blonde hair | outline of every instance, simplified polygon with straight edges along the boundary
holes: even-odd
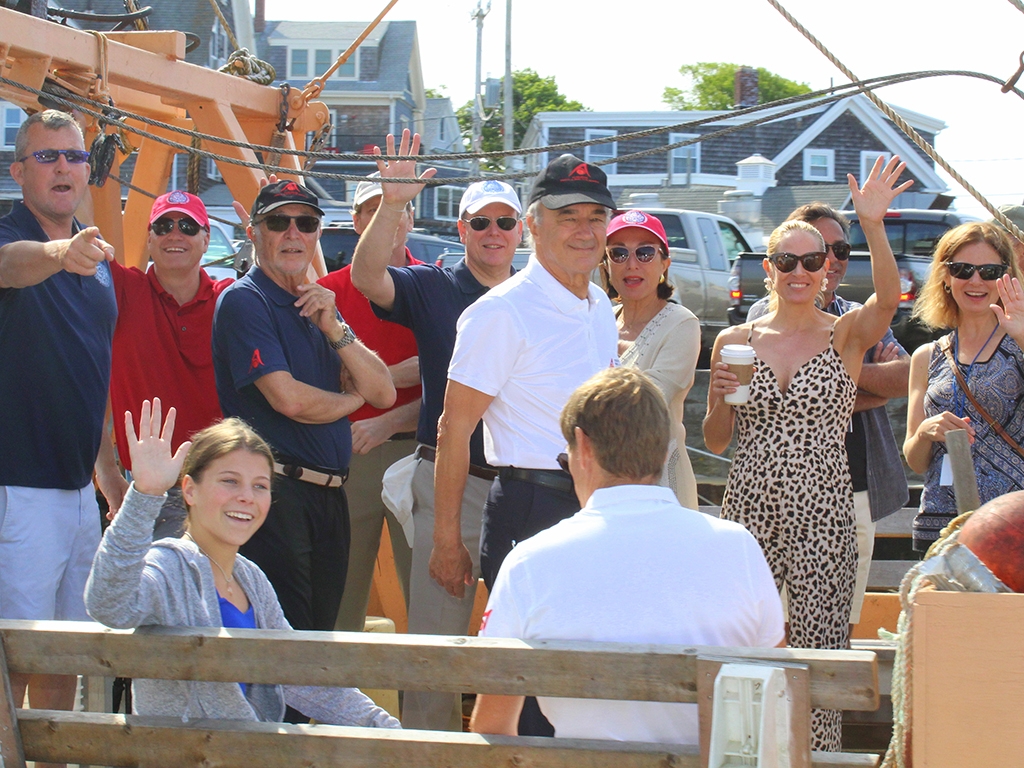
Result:
[[[949,273],[943,264],[950,261],[963,247],[976,243],[985,243],[995,250],[1011,277],[1022,278],[1016,261],[1011,243],[1004,231],[990,222],[969,222],[948,230],[939,241],[934,252],[929,275],[918,295],[911,316],[931,329],[956,328],[959,324],[960,310],[953,297],[946,289],[945,277]]]
[[[803,233],[811,235],[820,243],[821,251],[825,251],[824,239],[820,232],[811,224],[799,219],[790,219],[778,226],[770,235],[767,247],[766,258],[778,252],[781,240],[794,233]],[[770,312],[776,311],[778,307],[778,296],[774,289],[774,283],[767,291]],[[815,305],[820,308],[824,299],[824,289],[820,289],[815,299]],[[771,283],[770,277],[766,279],[766,283]]]

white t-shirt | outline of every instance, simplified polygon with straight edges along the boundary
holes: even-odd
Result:
[[[486,637],[752,647],[775,647],[785,635],[779,594],[758,543],[744,527],[680,507],[671,489],[658,486],[628,485],[597,490],[579,513],[518,544],[503,562],[490,597],[480,634]],[[542,697],[537,700],[559,737],[628,740],[683,744],[699,744],[697,704],[617,701]]]
[[[532,256],[527,267],[490,291],[465,310],[458,321],[456,342],[448,373],[450,379],[494,397],[483,417],[486,460],[492,465],[545,469],[557,469],[556,457],[566,444],[559,430],[559,416],[572,391],[600,370],[618,364],[617,346],[618,334],[609,299],[599,287],[590,283],[588,298],[580,299],[563,286]]]

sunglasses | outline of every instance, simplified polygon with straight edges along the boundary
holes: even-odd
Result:
[[[826,254],[830,249],[837,260],[846,261],[850,256],[852,248],[848,242],[842,241],[838,241],[830,244],[826,244]]]
[[[983,281],[993,281],[1003,276],[1007,272],[1008,266],[1002,263],[994,264],[977,265],[961,262],[946,262],[946,266],[951,276],[958,279],[967,280],[972,278],[976,271],[977,271]]]
[[[175,220],[165,217],[160,217],[150,225],[151,231],[158,236],[165,236],[171,232],[175,226]],[[177,227],[181,233],[187,236],[195,236],[203,228],[199,224],[192,219],[187,217],[183,217],[177,220]]]
[[[492,221],[489,217],[481,216],[476,216],[465,220],[474,231],[483,231],[489,228]],[[514,229],[518,223],[519,219],[515,217],[507,216],[501,216],[493,220],[502,231],[510,231]]]
[[[267,229],[273,232],[284,232],[288,230],[293,220],[297,228],[301,233],[309,234],[317,231],[322,220],[318,217],[310,215],[290,216],[279,214],[272,214],[264,217],[259,223],[266,224]]]
[[[74,164],[87,163],[90,157],[90,152],[85,150],[69,149],[45,149],[30,153],[39,164],[51,164],[56,162],[62,154],[69,164]],[[25,161],[27,157],[19,158],[19,162]]]
[[[557,455],[556,461],[561,470],[567,473],[571,472],[569,469],[568,456],[566,452],[562,452]]]
[[[826,252],[812,252],[801,255],[785,252],[778,252],[768,256],[768,258],[775,266],[779,272],[786,273],[794,271],[798,262],[801,263],[805,271],[810,272],[816,272],[822,268],[826,259]]]
[[[639,263],[650,263],[658,255],[659,250],[656,246],[648,245],[638,247],[632,252]],[[617,264],[622,264],[627,261],[631,252],[630,249],[623,246],[611,246],[606,248],[607,255],[611,261]]]

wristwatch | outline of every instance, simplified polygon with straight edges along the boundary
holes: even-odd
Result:
[[[341,323],[344,330],[342,337],[335,341],[328,339],[330,347],[337,351],[347,346],[356,340],[356,336],[349,325],[345,323]]]

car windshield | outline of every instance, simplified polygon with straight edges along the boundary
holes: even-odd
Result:
[[[216,227],[211,227],[209,245],[202,259],[203,265],[222,260],[227,257],[233,256],[235,250],[232,244],[220,229]]]

